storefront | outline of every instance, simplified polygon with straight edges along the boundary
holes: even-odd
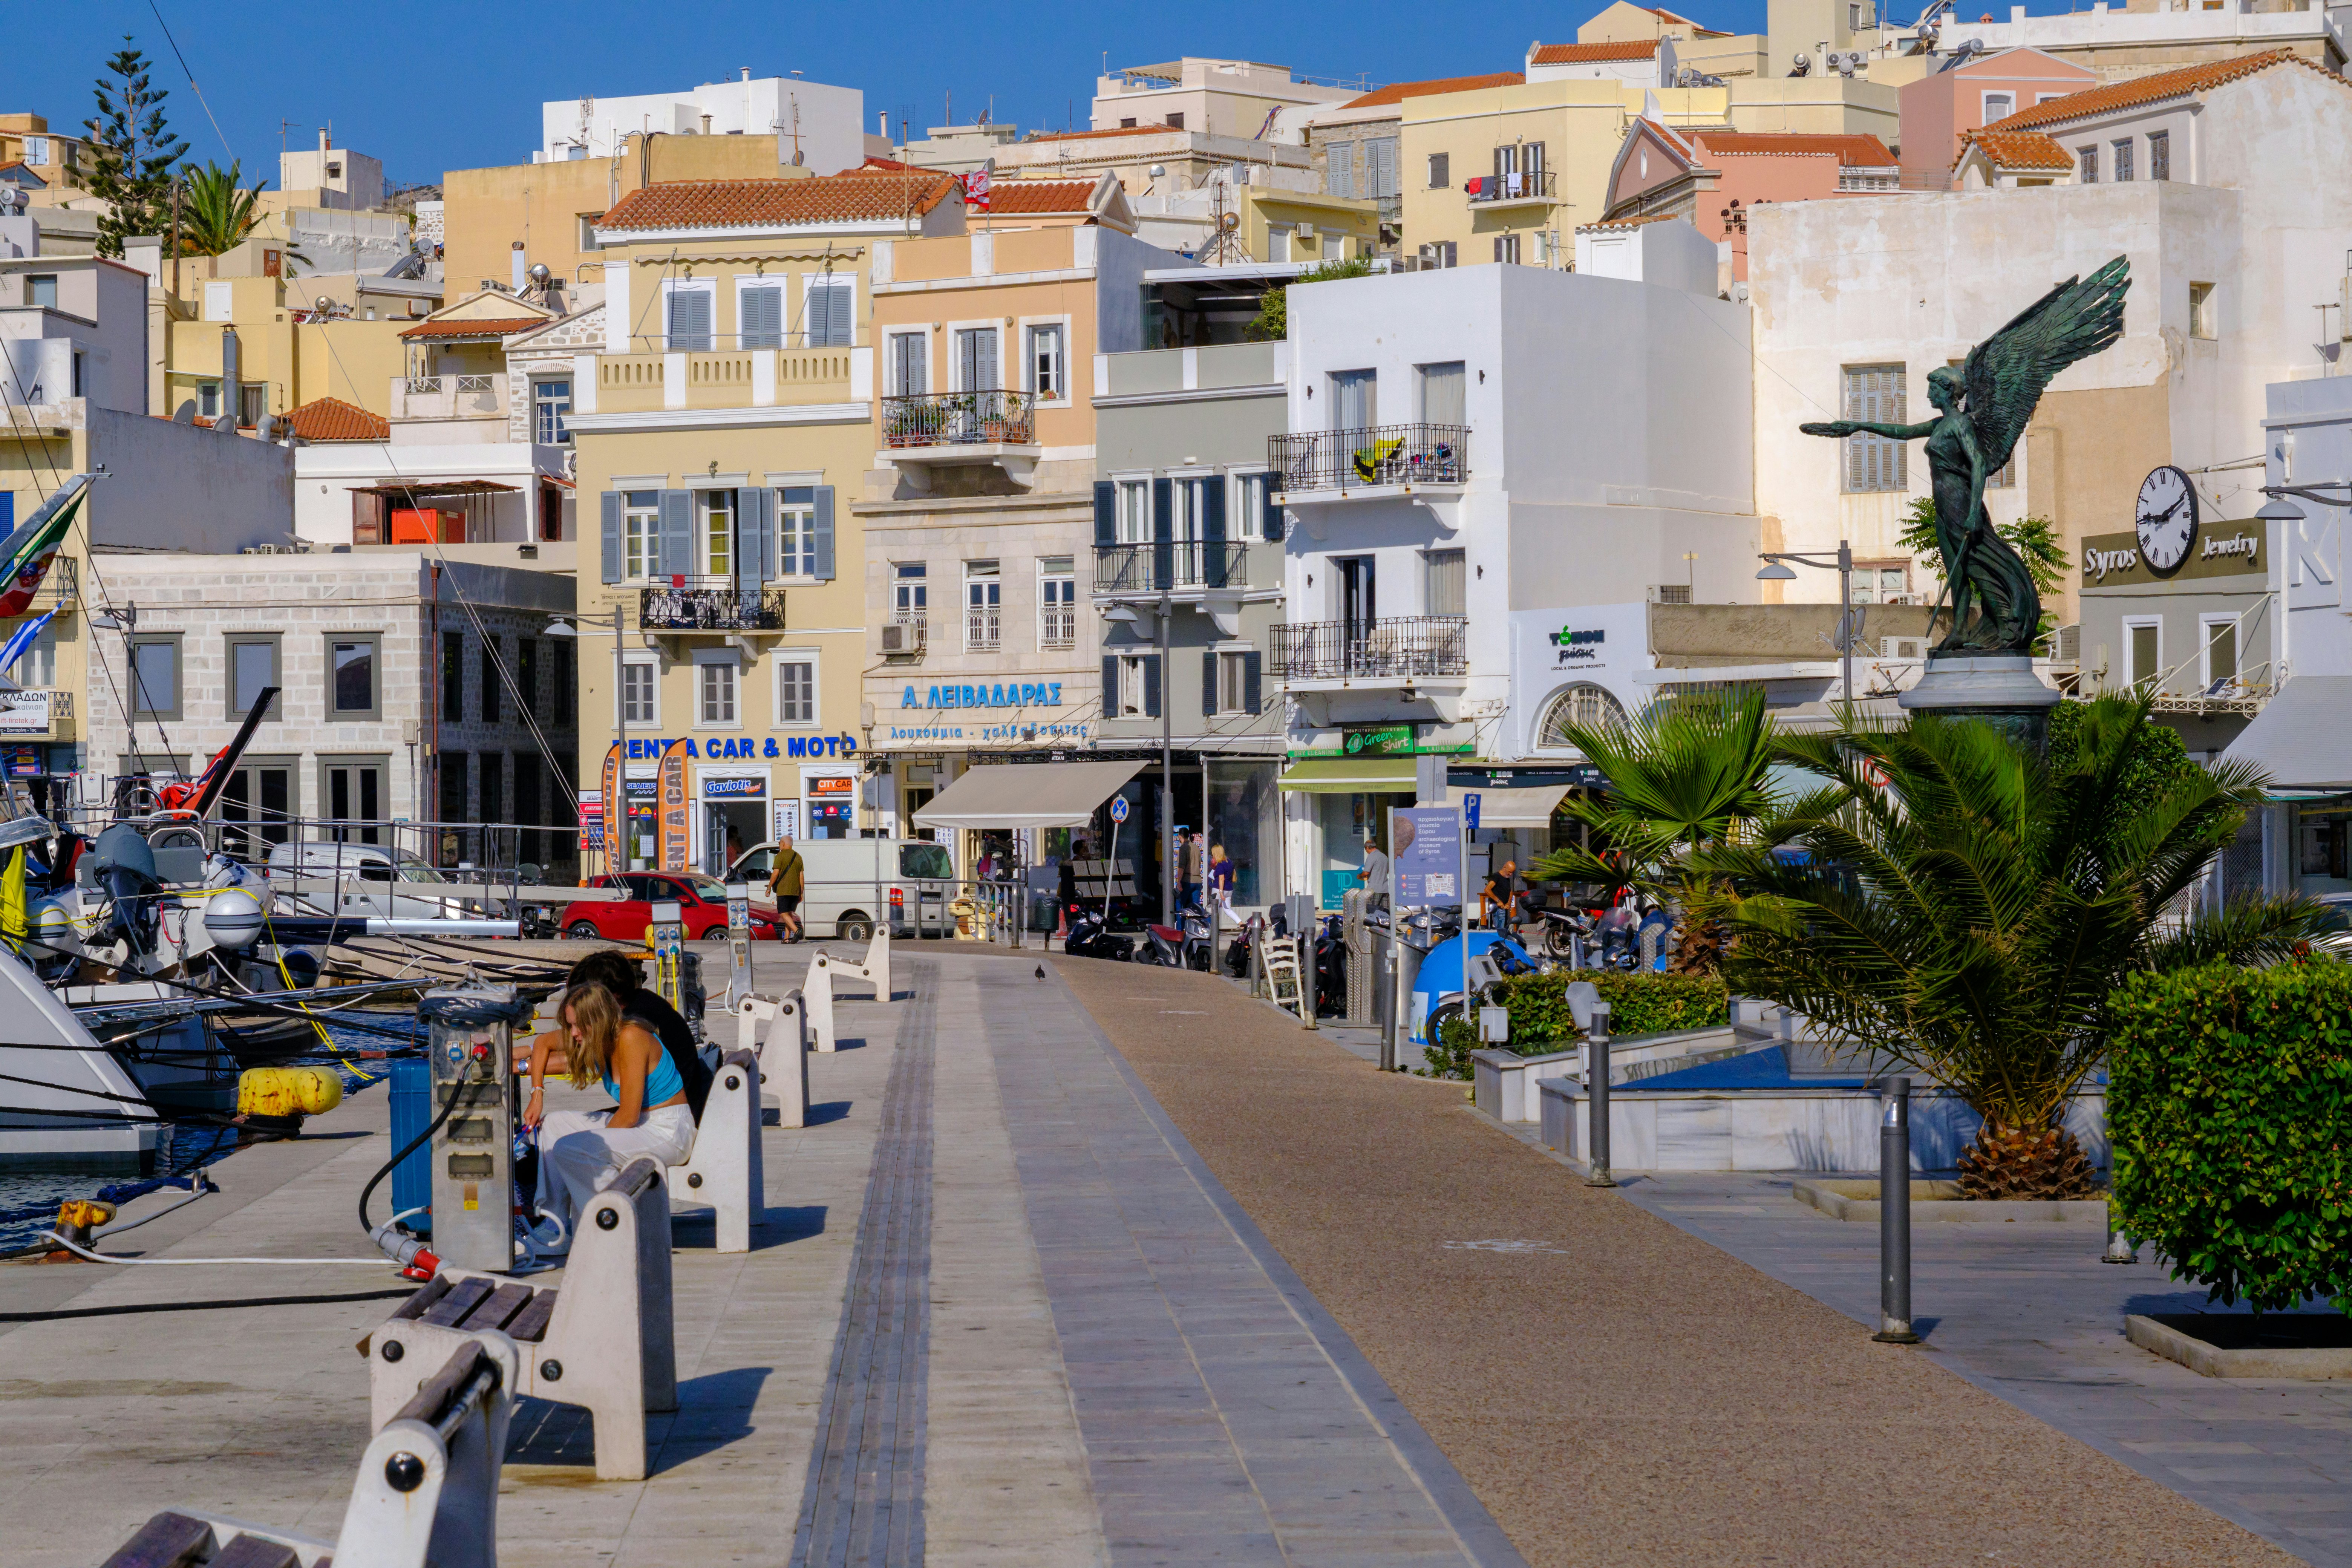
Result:
[[[1387,849],[1387,814],[1390,809],[1412,806],[1418,798],[1417,762],[1411,752],[1367,756],[1309,756],[1294,759],[1278,781],[1294,830],[1294,846],[1304,863],[1298,889],[1316,896],[1319,910],[1338,911],[1348,890],[1362,885],[1359,879],[1368,846]]]
[[[2223,881],[2231,890],[2256,885],[2268,891],[2320,895],[2352,892],[2352,677],[2297,675],[2286,682],[2223,754],[2222,761],[2261,767],[2270,779],[2271,803],[2240,836],[2246,848],[2224,855]],[[2230,863],[2260,858],[2260,876],[2251,878]]]
[[[871,814],[860,821],[858,784],[866,764],[854,736],[776,734],[761,736],[631,737],[627,743],[626,784],[631,816],[625,838],[628,868],[651,869],[657,864],[656,777],[665,752],[675,747],[685,761],[689,776],[691,864],[707,874],[720,875],[743,853],[779,837],[847,838],[874,830]],[[583,848],[602,848],[603,803],[583,801]]]

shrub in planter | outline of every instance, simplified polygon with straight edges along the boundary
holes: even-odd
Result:
[[[1469,1055],[1481,1047],[1475,1024],[1458,1016],[1448,1016],[1440,1025],[1437,1043],[1424,1048],[1425,1069],[1416,1069],[1416,1076],[1468,1082],[1475,1077]]]
[[[2157,1247],[2173,1264],[2173,1277],[2208,1286],[2210,1298],[2231,1305],[2242,1298],[2257,1311],[2286,1309],[2314,1294],[2352,1311],[2352,964],[2317,960],[2251,972],[2224,965],[2133,976],[2112,995],[2107,1117],[2114,1151],[2113,1198],[2120,1228]]]
[[[1503,981],[1504,1003],[1511,1016],[1511,1048],[1524,1055],[1567,1048],[1581,1037],[1565,995],[1568,985],[1580,979],[1593,982],[1602,1001],[1610,1005],[1612,1037],[1676,1032],[1721,1025],[1728,1018],[1727,990],[1720,976],[1555,970],[1545,973],[1510,977]]]

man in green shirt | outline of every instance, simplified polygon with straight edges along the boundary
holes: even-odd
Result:
[[[767,887],[787,928],[786,942],[802,941],[802,921],[798,911],[804,888],[804,862],[789,837],[780,837]]]

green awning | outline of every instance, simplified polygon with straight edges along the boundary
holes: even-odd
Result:
[[[1281,790],[1322,793],[1418,795],[1415,759],[1410,755],[1297,761],[1285,772],[1278,782]]]

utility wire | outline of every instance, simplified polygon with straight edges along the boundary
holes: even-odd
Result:
[[[191,87],[222,143],[225,152],[231,157],[233,165],[236,161],[236,155],[210,107],[185,58],[163,16],[155,0],[149,0],[150,5]]]

